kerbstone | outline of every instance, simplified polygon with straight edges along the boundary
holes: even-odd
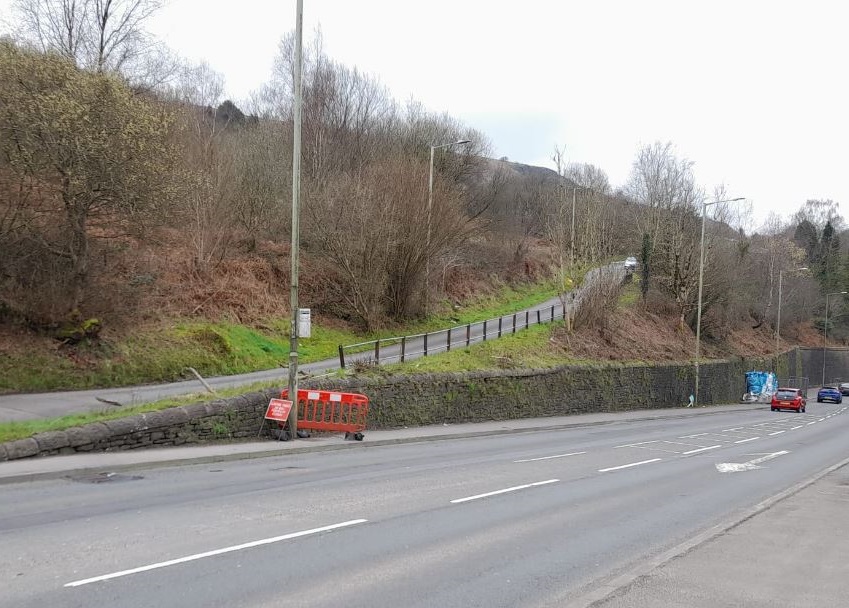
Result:
[[[39,453],[39,447],[36,441],[32,438],[28,438],[5,443],[6,453],[8,460],[12,460],[34,456]]]
[[[39,451],[44,452],[58,450],[70,445],[69,440],[66,433],[62,431],[52,431],[35,434],[33,438],[38,445]]]

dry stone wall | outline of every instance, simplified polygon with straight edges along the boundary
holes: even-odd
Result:
[[[304,382],[304,387],[365,393],[370,399],[368,425],[371,429],[590,413],[681,407],[687,403],[694,386],[694,368],[689,364],[664,365],[566,366],[550,369],[509,370],[445,374],[428,374],[374,378],[353,378]],[[279,395],[279,390],[268,390],[210,402],[179,407],[90,424],[62,431],[41,433],[29,438],[0,445],[0,460],[10,460],[35,456],[97,451],[112,451],[200,443],[221,440],[244,440],[258,436],[268,400]],[[745,372],[754,369],[775,371],[781,377],[801,375],[802,369],[800,353],[795,349],[772,359],[740,359],[706,363],[701,365],[700,404],[737,403],[745,391]]]

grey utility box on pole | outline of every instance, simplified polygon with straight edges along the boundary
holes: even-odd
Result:
[[[311,308],[298,308],[298,336],[302,338],[311,338]]]

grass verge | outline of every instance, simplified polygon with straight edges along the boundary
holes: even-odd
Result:
[[[178,321],[174,326],[140,329],[123,337],[103,340],[96,344],[56,350],[54,343],[43,343],[37,348],[14,348],[0,354],[0,393],[31,392],[109,387],[171,381],[188,378],[187,367],[193,367],[205,376],[230,375],[289,365],[289,319],[273,319],[258,327],[248,327],[228,322]],[[548,281],[516,287],[503,287],[495,294],[478,300],[460,310],[434,316],[425,321],[414,322],[367,335],[312,324],[312,337],[300,341],[299,358],[303,364],[336,357],[339,344],[349,344],[385,337],[419,333],[482,320],[513,312],[542,302],[557,294],[556,283]]]
[[[0,443],[26,438],[38,433],[50,431],[58,431],[95,422],[100,422],[122,418],[132,415],[160,410],[178,406],[210,401],[221,398],[232,397],[255,391],[263,390],[282,385],[282,382],[263,382],[237,387],[219,390],[215,396],[208,393],[195,393],[130,407],[105,407],[101,410],[68,415],[55,418],[30,420],[0,423]]]

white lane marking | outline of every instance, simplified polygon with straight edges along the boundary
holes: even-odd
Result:
[[[637,466],[650,463],[656,462],[662,460],[661,458],[653,458],[655,459],[646,460],[613,467],[606,468],[597,470],[600,472],[606,472],[618,470]]]
[[[801,428],[805,425],[799,425],[791,428],[791,430],[796,430]]]
[[[451,500],[450,503],[457,504],[469,501],[487,497],[506,493],[538,486],[559,482],[559,479],[552,479],[548,480],[521,485],[472,496]]]
[[[825,419],[823,418],[819,418],[818,421],[822,421]]]
[[[720,441],[726,441],[739,438],[741,434],[731,435],[720,433],[707,433],[704,435],[708,435],[711,437],[706,437],[704,438],[710,440],[714,440],[718,437],[721,438]]]
[[[771,436],[777,435],[785,432],[787,431],[781,430],[783,431],[778,431],[770,433],[768,434]]]
[[[683,452],[683,455],[688,455],[706,451],[716,449],[722,447],[724,447],[720,445],[716,445],[712,446],[704,447],[698,449],[692,450],[685,452]]]
[[[147,571],[171,566],[232,552],[310,535],[350,526],[367,522],[367,519],[357,519],[321,527],[259,540],[196,554],[113,573],[67,583],[63,587],[74,587],[107,580]]]
[[[753,437],[746,439],[733,442],[736,444],[744,443],[755,440],[761,438],[759,437]]]
[[[626,444],[620,445],[618,446],[614,446],[614,449],[620,448],[631,447],[636,447],[641,445],[655,443],[657,443],[661,440],[651,440],[653,441],[648,441]]]
[[[512,461],[515,463],[520,463],[538,461],[566,457],[570,456],[586,454],[585,450],[580,452],[568,453],[535,458],[516,460]]]
[[[678,437],[681,438],[694,438],[710,434],[711,433],[699,433],[695,434],[684,436]]]
[[[769,453],[753,460],[742,463],[716,463],[716,469],[720,472],[738,472],[752,470],[761,468],[759,464],[790,452],[786,451],[780,451],[773,453]]]
[[[810,421],[812,422],[808,422],[807,425],[812,425],[817,423],[819,421]]]

